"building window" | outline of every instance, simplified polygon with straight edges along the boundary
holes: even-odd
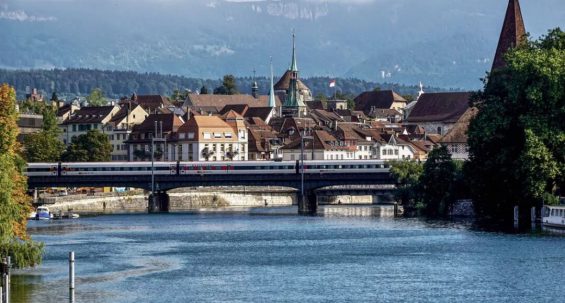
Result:
[[[394,150],[394,154],[398,156],[399,155],[399,151],[400,150],[396,149]]]
[[[225,133],[224,134],[225,138],[229,138],[228,139],[232,138],[232,133],[227,132]]]
[[[214,138],[218,138],[216,139],[221,138],[222,138],[222,134],[220,133],[214,133]]]
[[[437,133],[441,135],[442,133],[442,128],[441,127],[437,127]]]
[[[75,132],[77,131],[76,125],[74,123],[72,126],[72,131]]]
[[[194,139],[195,135],[194,132],[189,132],[188,135],[188,139]]]
[[[211,139],[211,133],[203,133],[203,138],[206,139]]]

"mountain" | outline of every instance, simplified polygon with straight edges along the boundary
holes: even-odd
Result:
[[[489,70],[503,18],[507,1],[502,0],[258,0],[0,0],[0,68],[12,69],[63,68],[67,67],[164,73],[190,77],[216,79],[227,73],[248,77],[255,68],[259,76],[269,74],[269,57],[273,57],[276,74],[281,75],[288,66],[290,59],[292,28],[296,30],[298,61],[302,76],[356,77],[372,81],[412,84],[422,81],[426,84],[447,87],[476,88],[481,86],[479,79]],[[523,1],[522,6],[527,29],[535,36],[543,35],[550,27],[565,26],[565,2],[561,0]]]

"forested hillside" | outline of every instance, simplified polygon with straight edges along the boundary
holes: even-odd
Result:
[[[7,83],[15,87],[20,99],[24,97],[27,89],[36,88],[46,96],[51,96],[52,91],[56,91],[59,97],[69,99],[79,96],[86,96],[95,88],[100,88],[108,98],[117,98],[130,95],[134,92],[138,94],[158,94],[170,96],[175,90],[186,91],[184,90],[199,91],[202,86],[206,86],[210,92],[216,87],[221,86],[221,80],[191,78],[174,75],[166,75],[155,73],[140,73],[129,71],[107,71],[87,69],[22,70],[0,70],[0,83]],[[336,89],[329,87],[330,77],[313,77],[302,80],[311,88],[314,95],[323,94],[330,97],[334,92],[355,96],[364,91],[372,90],[378,87],[382,89],[392,89],[403,95],[416,95],[419,89],[417,85],[409,86],[387,83],[375,83],[357,79],[336,79]],[[241,93],[251,93],[252,77],[236,78],[238,88]],[[265,77],[259,77],[255,80],[258,82],[261,94],[268,94],[269,88],[269,79]],[[424,88],[428,92],[441,91],[441,88]]]

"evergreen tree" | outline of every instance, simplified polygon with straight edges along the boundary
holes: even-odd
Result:
[[[22,173],[25,163],[19,156],[19,146],[16,139],[18,134],[15,90],[4,83],[0,88],[0,257],[11,256],[16,267],[33,266],[41,262],[42,244],[31,242],[26,232],[27,217],[31,210],[30,199],[26,194],[27,182]]]
[[[62,161],[75,162],[102,162],[111,160],[112,147],[108,138],[106,135],[97,130],[91,130],[87,133],[79,136],[73,139],[73,140],[62,156]]]
[[[108,104],[108,102],[104,95],[103,91],[99,88],[94,88],[86,99],[87,99],[89,106],[104,106]]]
[[[218,87],[214,90],[214,94],[225,95],[232,95],[239,94],[237,86],[235,77],[232,75],[224,75],[222,85]]]
[[[200,90],[200,94],[204,95],[209,93],[208,90],[208,88],[204,85],[203,85]]]

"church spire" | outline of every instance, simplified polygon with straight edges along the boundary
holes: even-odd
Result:
[[[258,98],[258,91],[259,89],[258,84],[256,80],[256,71],[254,68],[253,72],[252,87],[252,94],[253,98]]]
[[[291,64],[289,70],[294,72],[298,72],[297,62],[296,57],[296,52],[295,37],[295,33],[293,29],[292,38],[293,42],[292,59]]]
[[[498,45],[493,63],[492,70],[502,68],[506,66],[506,62],[504,60],[504,56],[510,49],[521,45],[526,37],[526,32],[520,7],[519,0],[509,0],[508,6]]]
[[[269,99],[268,106],[271,108],[276,107],[275,93],[274,86],[274,79],[273,69],[272,58],[271,56],[270,61],[271,77],[270,82],[270,86]]]

